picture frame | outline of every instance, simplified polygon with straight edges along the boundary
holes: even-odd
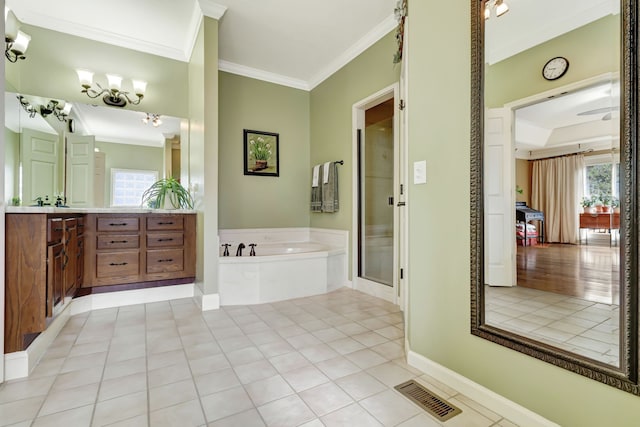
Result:
[[[279,167],[279,134],[277,133],[254,130],[243,129],[244,155],[244,175],[269,176],[278,177],[280,172]]]

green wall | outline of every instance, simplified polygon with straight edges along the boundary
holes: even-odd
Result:
[[[640,415],[640,398],[481,339],[470,334],[470,270],[469,266],[470,164],[470,2],[425,2],[415,1],[411,3],[408,41],[409,47],[409,166],[415,161],[427,159],[427,185],[409,185],[409,311],[408,334],[411,350],[446,367],[563,426],[636,426]],[[449,64],[446,73],[439,67],[433,67],[435,58],[442,64]]]
[[[136,78],[148,81],[145,97],[139,106],[128,105],[124,108],[140,111],[187,118],[188,106],[188,67],[187,63],[66,34],[38,27],[23,25],[25,31],[32,37],[27,53],[28,59],[11,65],[14,69],[8,77],[11,83],[19,92],[85,103],[89,103],[90,99],[82,93],[77,77],[76,68],[87,69],[95,72],[94,80],[105,87],[106,83],[105,73],[115,73],[123,76],[123,90],[132,90],[131,79]]]
[[[309,163],[310,149],[310,117],[309,92],[232,74],[220,71],[220,106],[219,157],[219,229],[286,227],[308,227],[310,219],[309,199],[310,173]],[[279,134],[279,177],[244,176],[243,129],[260,130]]]
[[[308,166],[309,172],[313,165],[334,160],[344,160],[344,165],[339,167],[339,181],[340,211],[336,213],[311,213],[311,227],[347,230],[352,232],[352,175],[356,160],[352,158],[353,141],[352,120],[352,108],[354,104],[399,81],[400,67],[392,63],[393,54],[397,48],[393,30],[352,61],[316,87],[311,92],[311,146],[310,161]]]
[[[508,102],[520,99],[561,86],[606,73],[619,71],[620,59],[619,50],[611,47],[620,45],[620,15],[610,15],[605,17],[494,64],[486,67],[485,101],[487,107],[499,107]],[[554,81],[548,81],[543,78],[541,71],[544,64],[554,56],[564,56],[571,62],[568,71],[562,78]]]
[[[161,178],[163,173],[164,157],[164,149],[160,147],[149,147],[134,145],[96,141],[94,146],[105,154],[105,202],[104,206],[110,206],[111,196],[111,185],[110,181],[112,168],[121,169],[153,170],[158,171],[158,177]]]

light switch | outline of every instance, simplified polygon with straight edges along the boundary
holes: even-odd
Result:
[[[425,184],[426,182],[426,160],[421,160],[423,161],[418,161],[414,162],[413,166],[414,172],[414,178],[413,180],[414,184]]]

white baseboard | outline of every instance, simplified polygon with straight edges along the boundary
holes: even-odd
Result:
[[[407,355],[407,363],[411,366],[433,377],[439,381],[444,383],[466,396],[470,398],[489,409],[497,413],[518,425],[534,427],[559,427],[559,424],[554,423],[522,406],[505,398],[481,385],[476,383],[452,370],[449,369],[415,352],[408,350]]]
[[[202,311],[216,310],[220,308],[220,299],[219,294],[215,293],[217,294],[210,294],[202,295]]]
[[[44,332],[39,335],[25,351],[9,353],[4,355],[5,371],[5,380],[17,379],[27,377],[32,370],[58,335],[71,316],[93,310],[164,301],[175,299],[194,297],[194,284],[189,284],[132,290],[89,295],[71,300],[62,310]]]

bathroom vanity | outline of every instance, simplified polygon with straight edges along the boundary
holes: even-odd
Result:
[[[5,324],[5,353],[25,350],[74,296],[105,292],[187,283],[195,279],[196,241],[196,214],[190,211],[113,210],[108,209],[28,208],[8,208],[6,213]]]

